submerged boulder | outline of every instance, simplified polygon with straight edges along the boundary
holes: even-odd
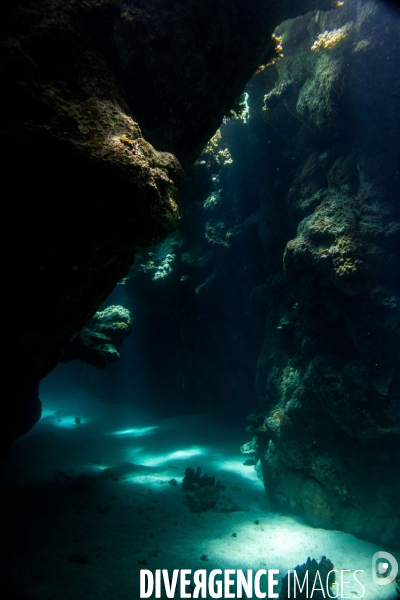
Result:
[[[97,311],[86,327],[81,330],[78,335],[74,337],[64,350],[60,358],[60,362],[68,362],[74,360],[79,360],[100,369],[105,369],[108,364],[114,362],[120,358],[119,350],[125,338],[130,335],[132,328],[132,321],[129,310],[119,305],[112,305],[101,311]]]

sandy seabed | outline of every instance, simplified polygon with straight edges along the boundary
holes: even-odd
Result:
[[[338,570],[348,569],[343,597],[361,597],[361,587],[354,581],[352,571],[364,570],[356,575],[365,588],[364,598],[372,600],[397,599],[394,584],[378,586],[372,582],[371,567],[373,553],[384,549],[341,532],[312,528],[299,518],[270,512],[263,485],[252,466],[245,466],[239,446],[247,441],[245,432],[225,427],[202,415],[157,420],[137,411],[130,405],[105,405],[77,394],[68,397],[44,397],[42,419],[29,434],[16,442],[2,473],[3,514],[1,576],[4,586],[9,582],[29,600],[126,600],[140,597],[139,570],[173,569],[242,570],[279,569],[281,576],[310,557],[319,560],[326,555]],[[181,484],[186,467],[200,468],[225,486],[216,510],[193,514],[183,502],[185,497]],[[266,577],[260,587],[266,591]]]

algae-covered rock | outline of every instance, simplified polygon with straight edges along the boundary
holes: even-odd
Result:
[[[278,272],[267,279],[268,311],[264,343],[258,360],[257,389],[264,416],[265,439],[270,439],[261,460],[267,490],[274,507],[300,513],[315,527],[338,528],[398,549],[400,526],[397,504],[399,480],[392,474],[400,468],[399,351],[399,243],[398,178],[400,122],[395,107],[400,97],[400,83],[393,75],[400,69],[399,23],[389,8],[380,3],[352,0],[327,13],[317,13],[283,23],[276,31],[282,39],[284,59],[276,63],[277,78],[269,80],[262,113],[265,123],[279,133],[299,160],[286,195],[288,218],[297,231],[285,244],[283,276]]]
[[[220,484],[215,482],[215,476],[209,476],[206,474],[201,475],[201,469],[199,466],[196,471],[189,467],[185,471],[185,475],[182,484],[182,489],[186,491],[196,491],[204,487],[208,486],[217,487],[217,489],[220,489]]]
[[[67,362],[78,359],[97,368],[102,369],[106,368],[107,364],[114,362],[120,358],[119,349],[125,338],[130,335],[132,327],[132,322],[129,310],[119,305],[114,305],[108,307],[102,311],[97,311],[86,327],[81,330],[78,335],[73,338],[64,350],[59,362]]]
[[[225,488],[220,483],[215,481],[215,476],[209,476],[206,474],[201,475],[201,469],[199,466],[196,471],[189,467],[185,471],[185,476],[182,482],[182,489],[190,493],[185,493],[185,500],[182,502],[189,507],[191,512],[198,513],[212,509],[216,507],[217,502],[220,498],[220,492]],[[223,501],[219,503],[218,512],[232,512],[235,510],[241,510],[234,505],[228,506],[226,502]],[[232,507],[232,511],[227,509]]]
[[[131,333],[132,325],[132,321],[130,311],[121,305],[112,305],[102,310],[95,313],[90,322],[90,326],[96,331],[109,337],[115,345],[121,345],[124,339]]]

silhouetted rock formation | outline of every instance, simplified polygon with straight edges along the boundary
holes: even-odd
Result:
[[[14,314],[7,371],[13,391],[4,398],[2,422],[9,440],[18,433],[18,405],[23,411],[25,388],[51,371],[69,340],[78,333],[133,263],[136,248],[157,242],[179,224],[176,188],[183,173],[173,151],[185,167],[192,163],[256,68],[267,57],[272,30],[282,19],[299,10],[295,1],[268,3],[256,0],[250,4],[239,1],[149,0],[89,0],[81,1],[49,0],[42,2],[8,2],[1,5],[1,83],[0,130],[3,152],[2,164],[3,184],[9,195],[5,200],[7,232],[13,243],[7,254],[7,282]],[[326,0],[308,0],[302,8],[330,5]]]

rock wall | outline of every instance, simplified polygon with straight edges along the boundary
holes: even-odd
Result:
[[[400,425],[400,338],[400,291],[399,268],[400,241],[399,176],[400,121],[398,115],[400,83],[396,75],[400,67],[400,12],[381,3],[346,1],[341,9],[287,21],[277,30],[282,39],[284,59],[276,64],[276,79],[267,89],[263,114],[267,124],[278,132],[287,143],[287,154],[281,166],[290,177],[290,185],[282,196],[288,221],[298,229],[283,251],[284,272],[271,273],[267,281],[269,309],[263,347],[258,360],[257,387],[261,410],[257,423],[263,473],[268,493],[275,508],[300,513],[314,526],[341,529],[398,550],[400,537],[399,507]],[[290,161],[298,166],[290,169]]]

